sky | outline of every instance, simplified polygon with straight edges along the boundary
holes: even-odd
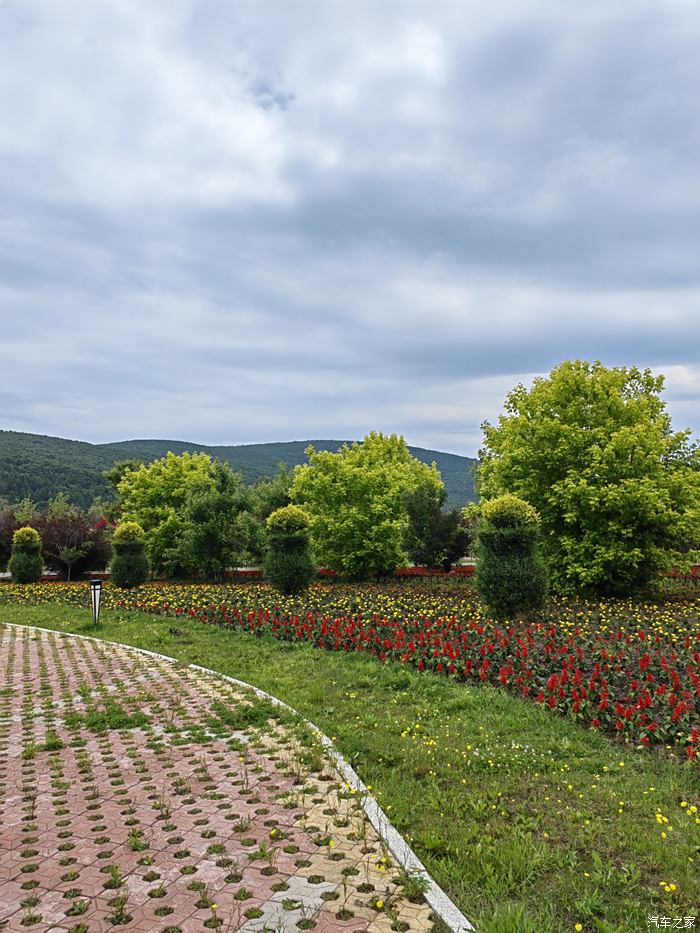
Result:
[[[600,360],[607,365],[647,367],[666,376],[665,395],[675,428],[700,431],[700,4],[694,0],[498,0],[491,5],[465,0],[236,0],[70,0],[0,0],[0,427],[98,442],[143,437],[225,444],[316,438],[360,438],[371,430],[401,433],[414,445],[475,456],[484,420],[495,422],[511,387],[547,373],[563,359]]]

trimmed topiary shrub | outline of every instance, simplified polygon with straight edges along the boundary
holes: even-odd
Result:
[[[112,544],[114,555],[110,566],[112,583],[121,588],[132,588],[147,581],[150,574],[150,566],[145,549],[145,533],[139,524],[135,522],[126,522],[118,526],[114,534]]]
[[[8,565],[14,583],[35,583],[41,575],[43,570],[42,543],[39,534],[34,528],[28,526],[17,529],[13,535],[12,550]]]
[[[276,510],[268,518],[266,522],[268,538],[268,545],[263,564],[265,578],[284,595],[294,595],[306,589],[313,578],[315,571],[310,551],[309,534],[309,517],[303,509],[293,504]]]
[[[481,522],[477,535],[477,555],[476,586],[482,600],[496,617],[503,618],[536,611],[542,608],[548,592],[548,577],[545,565],[539,551],[539,515],[530,504],[510,494],[482,503]]]

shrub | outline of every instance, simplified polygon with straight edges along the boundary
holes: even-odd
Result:
[[[37,581],[41,575],[43,568],[43,562],[41,554],[42,546],[40,536],[34,528],[28,526],[17,529],[13,535],[12,551],[8,566],[14,583],[32,583]]]
[[[510,494],[506,494],[484,502],[481,509],[481,515],[484,521],[493,527],[502,528],[513,528],[525,526],[539,527],[540,518],[536,510],[526,501]]]
[[[477,538],[478,561],[476,575],[476,586],[481,598],[496,617],[508,617],[541,609],[547,595],[548,579],[545,565],[539,551],[539,515],[528,503],[509,494],[483,503],[482,519]]]
[[[135,522],[125,522],[117,527],[112,542],[114,555],[111,565],[112,580],[116,586],[123,588],[132,588],[147,581],[150,573],[150,566],[145,549],[145,533],[139,524]]]
[[[306,589],[314,576],[314,567],[310,552],[309,535],[309,519],[304,510],[297,506],[291,505],[276,510],[269,516],[266,522],[268,534],[268,548],[265,555],[263,566],[266,579],[284,595],[294,595]]]

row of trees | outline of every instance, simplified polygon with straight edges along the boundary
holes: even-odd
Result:
[[[402,437],[371,433],[363,442],[345,446],[337,453],[307,449],[309,463],[291,473],[282,467],[275,476],[249,486],[225,463],[215,462],[205,453],[169,455],[147,466],[137,461],[121,461],[105,474],[117,494],[113,503],[97,502],[89,512],[70,504],[62,493],[41,513],[28,501],[0,509],[0,566],[6,566],[15,530],[29,525],[38,531],[46,564],[69,580],[86,569],[102,569],[110,559],[112,526],[137,525],[143,530],[145,553],[156,576],[220,580],[228,567],[264,563],[269,577],[279,576],[275,568],[299,565],[300,579],[308,577],[313,562],[323,564],[354,580],[382,577],[408,561],[446,568],[466,552],[469,538],[459,510],[442,511],[447,493],[435,465],[429,467],[412,457]]]
[[[213,463],[207,455],[170,457],[147,468],[135,460],[118,464],[106,474],[116,491],[128,475],[140,472],[140,481],[129,501],[150,533],[148,548],[159,575],[219,578],[227,566],[262,561],[266,542],[265,520],[272,510],[289,501],[290,473],[281,469],[276,477],[248,486],[225,464]],[[105,569],[112,558],[112,528],[128,519],[124,509],[124,498],[120,495],[113,501],[96,500],[88,511],[70,503],[62,492],[41,511],[28,498],[15,505],[0,502],[0,570],[6,570],[11,555],[14,533],[25,526],[35,529],[39,535],[43,565],[68,580],[78,578],[84,571]]]
[[[466,553],[478,527],[481,587],[491,605],[511,579],[512,588],[532,591],[520,603],[535,606],[549,583],[556,592],[623,596],[644,591],[659,573],[688,565],[700,543],[700,452],[688,431],[674,432],[662,396],[663,378],[647,371],[568,360],[528,389],[519,384],[506,398],[504,413],[495,425],[485,423],[477,482],[482,504],[462,511],[444,512],[445,492],[438,470],[414,459],[401,436],[370,433],[362,442],[344,446],[336,453],[307,448],[308,463],[248,487],[228,465],[215,462],[206,454],[169,455],[147,466],[136,462],[122,462],[106,475],[118,496],[107,512],[114,522],[137,522],[143,530],[145,550],[156,575],[220,579],[227,567],[265,562],[271,576],[290,577],[290,567],[298,566],[300,581],[308,578],[313,560],[357,581],[380,577],[407,562],[446,567]],[[39,531],[47,563],[74,573],[86,562],[96,567],[105,544],[82,512],[58,496],[43,515],[27,516],[28,505],[0,512],[0,563],[7,559],[12,534],[19,525],[31,524]]]
[[[286,469],[280,468],[276,476],[247,487],[240,474],[234,472],[227,463],[215,462],[205,453],[169,455],[147,466],[134,462],[119,463],[109,475],[116,488],[117,498],[109,513],[115,520],[136,522],[144,529],[147,553],[155,573],[170,578],[189,577],[220,580],[227,568],[261,563],[265,552],[266,542],[265,520],[275,509],[288,504],[292,476]]]
[[[280,534],[297,536],[302,528],[310,539],[314,560],[355,580],[381,577],[409,560],[434,566],[453,562],[466,552],[467,536],[459,510],[441,511],[447,494],[435,465],[429,467],[412,457],[402,437],[371,433],[362,442],[344,446],[336,453],[307,448],[308,464],[290,473],[282,468],[275,477],[248,488],[227,464],[212,461],[207,454],[170,454],[147,467],[136,463],[119,464],[110,475],[119,496],[111,513],[121,521],[137,522],[144,530],[146,547],[154,572],[168,576],[220,579],[227,567],[264,563],[266,554],[281,542]],[[284,513],[279,526],[267,519],[293,502],[298,511]],[[293,533],[283,524],[292,518],[299,526]]]

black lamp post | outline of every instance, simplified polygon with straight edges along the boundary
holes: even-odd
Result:
[[[102,580],[98,578],[95,578],[90,580],[93,622],[96,626],[99,620],[100,606],[102,587]]]

